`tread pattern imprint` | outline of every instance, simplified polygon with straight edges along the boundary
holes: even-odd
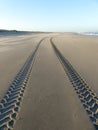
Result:
[[[78,97],[80,100],[90,119],[94,126],[96,130],[98,130],[98,97],[95,92],[91,89],[90,88],[88,84],[86,82],[77,72],[70,63],[61,53],[54,43],[53,42],[53,38],[51,38],[50,41],[54,50],[56,55],[61,63],[68,77],[78,96]]]
[[[36,47],[36,48],[33,52],[28,58],[23,66],[14,79],[9,87],[9,88],[3,98],[1,99],[0,104],[0,130],[13,130],[14,125],[21,106],[21,102],[22,102],[25,90],[27,86],[28,80],[29,80],[32,69],[32,68],[34,61],[36,53],[39,47],[39,46],[44,39],[44,38],[41,40],[40,41]]]

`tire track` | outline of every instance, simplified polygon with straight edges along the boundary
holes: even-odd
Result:
[[[23,99],[24,93],[27,86],[28,81],[30,77],[32,68],[35,58],[36,53],[41,43],[44,39],[44,37],[38,44],[34,52],[30,55],[21,69],[14,79],[10,86],[9,87],[9,88],[3,98],[1,99],[0,104],[0,130],[12,130],[14,125],[17,118],[17,116],[19,112],[21,103]]]
[[[61,63],[67,75],[75,90],[80,100],[83,105],[83,106],[86,111],[88,115],[96,130],[98,130],[98,97],[94,91],[90,88],[86,82],[76,71],[67,59],[65,58],[54,44],[52,39],[51,37],[50,41],[52,45],[56,55]]]

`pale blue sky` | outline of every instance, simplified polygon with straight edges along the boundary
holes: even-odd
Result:
[[[98,31],[98,0],[0,0],[0,28],[3,29],[8,29],[27,30],[47,31],[79,31],[77,32],[84,31]]]

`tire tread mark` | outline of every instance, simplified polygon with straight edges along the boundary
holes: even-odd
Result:
[[[96,130],[98,130],[98,97],[95,92],[91,89],[84,79],[79,75],[70,63],[61,53],[53,42],[53,38],[51,38],[50,41],[54,50],[55,53],[62,65],[67,75],[75,90],[80,100],[83,105],[83,106],[86,111],[88,115]]]
[[[37,45],[33,53],[31,53],[31,54],[27,59],[25,63],[14,79],[9,87],[9,88],[2,99],[1,98],[0,105],[0,130],[12,130],[14,125],[17,118],[17,115],[20,109],[20,107],[24,94],[25,90],[27,86],[27,84],[31,74],[31,72],[35,58],[35,55],[41,43],[45,38],[41,39],[39,43]]]

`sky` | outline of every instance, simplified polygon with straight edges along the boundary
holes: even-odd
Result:
[[[0,29],[4,29],[15,30],[13,29],[20,30],[41,31],[66,32],[83,32],[98,31],[98,0],[0,0]]]

